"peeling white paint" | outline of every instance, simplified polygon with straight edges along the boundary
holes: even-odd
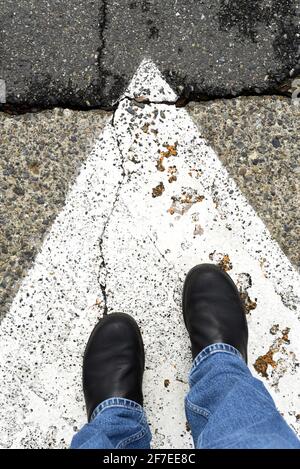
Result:
[[[251,300],[257,299],[257,307],[248,316],[250,332],[249,361],[252,365],[258,356],[265,354],[276,338],[288,327],[290,343],[282,341],[273,358],[279,364],[274,370],[268,369],[269,378],[264,380],[288,422],[300,433],[296,418],[300,408],[298,392],[300,385],[299,309],[300,283],[299,276],[228,175],[215,154],[202,138],[186,111],[171,105],[153,104],[140,107],[124,97],[115,114],[113,123],[108,124],[70,193],[65,207],[56,220],[33,267],[24,281],[8,314],[1,325],[1,362],[0,433],[1,447],[67,447],[75,430],[86,421],[81,385],[81,359],[86,341],[104,306],[101,287],[106,292],[108,312],[121,311],[134,315],[141,327],[146,348],[145,406],[154,436],[153,446],[159,448],[192,446],[184,415],[183,400],[187,387],[187,376],[191,361],[188,339],[184,327],[181,310],[181,292],[185,274],[195,264],[209,261],[212,254],[228,255],[233,267],[229,272],[236,281],[245,286],[244,272],[252,277],[252,286],[246,285]],[[152,64],[144,61],[125,96],[146,96],[150,88],[150,101],[174,101],[175,95]],[[170,155],[163,160],[164,171],[157,170],[157,159],[168,149],[163,145],[170,145]],[[153,189],[163,182],[164,189],[161,196],[152,198]],[[173,171],[178,180],[168,182]]]

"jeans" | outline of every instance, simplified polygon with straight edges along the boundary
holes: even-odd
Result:
[[[284,420],[276,408],[272,398],[261,381],[253,377],[239,352],[232,346],[220,343],[208,346],[198,354],[193,363],[189,379],[190,389],[185,400],[186,415],[191,429],[195,447],[199,449],[206,448],[232,448],[236,449],[257,448],[290,448],[300,448],[300,442],[296,435]],[[90,422],[85,425],[73,438],[70,448],[101,449],[150,449],[151,434],[143,408],[135,402],[121,398],[110,398],[99,404],[94,411]]]

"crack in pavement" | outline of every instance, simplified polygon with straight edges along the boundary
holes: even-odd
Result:
[[[101,63],[103,55],[103,53],[106,44],[104,31],[106,26],[107,18],[107,0],[102,0],[102,3],[99,9],[99,31],[100,45],[98,49],[98,62],[99,74],[101,77]],[[104,85],[103,80],[104,82],[104,77],[103,75],[101,82],[102,80],[102,86]]]
[[[188,104],[185,101],[184,105],[178,103],[181,99],[180,97],[170,101],[168,100],[157,101],[153,101],[146,97],[142,100],[138,99],[143,97],[144,96],[139,97],[139,96],[132,97],[130,96],[124,95],[122,99],[118,102],[121,102],[127,99],[128,100],[135,103],[137,106],[141,104],[146,105],[168,105],[172,106],[174,105],[177,107],[183,107]]]
[[[194,102],[197,103],[221,101],[228,101],[243,97],[251,99],[258,96],[262,98],[274,96],[275,97],[286,97],[292,99],[293,91],[295,88],[292,83],[300,76],[296,75],[286,86],[282,85],[282,90],[270,90],[270,92],[261,93],[245,92],[234,95],[215,96],[202,94],[201,98],[195,99],[185,94],[181,95],[175,101],[152,101],[147,98],[141,103],[146,105],[157,104],[174,105],[177,107],[185,107],[190,103]],[[133,101],[139,104],[141,101],[136,101],[136,98],[129,96],[124,96],[111,106],[94,105],[88,106],[81,106],[69,104],[65,106],[27,106],[26,103],[22,105],[13,104],[13,103],[0,104],[0,112],[11,115],[35,114],[49,110],[58,109],[64,109],[73,111],[90,112],[88,111],[102,110],[108,112],[114,112],[122,101],[126,99]],[[102,47],[98,47],[98,53],[100,57],[102,53]]]
[[[122,102],[127,100],[128,101],[140,104],[140,102],[136,100],[136,98],[124,95],[118,102],[111,119],[111,125],[114,130],[114,134],[121,159],[120,163],[121,171],[121,179],[118,183],[111,209],[107,217],[98,241],[101,261],[97,278],[98,283],[102,293],[103,305],[99,304],[99,307],[103,309],[103,315],[108,315],[107,292],[107,264],[105,259],[104,246],[104,238],[111,219],[114,213],[117,203],[118,203],[121,190],[124,184],[125,178],[131,174],[131,173],[126,174],[124,165],[126,157],[121,147],[122,143],[117,131],[116,130],[116,114]],[[160,252],[153,239],[149,236],[150,240],[157,251],[164,260],[174,271],[179,280],[182,281],[179,274],[174,267],[167,259],[164,254]],[[141,102],[145,105],[176,105],[177,100],[171,101],[165,101],[157,102],[147,99]],[[128,206],[126,207],[129,212]]]
[[[107,301],[107,285],[106,281],[107,277],[107,265],[104,252],[103,245],[105,234],[115,210],[117,204],[119,200],[120,193],[125,181],[126,173],[124,165],[125,160],[125,156],[121,149],[121,144],[120,139],[116,131],[115,120],[115,114],[117,111],[121,102],[121,100],[115,110],[111,120],[111,125],[114,130],[114,134],[116,139],[116,143],[118,148],[121,159],[120,163],[121,171],[121,179],[118,183],[111,209],[104,224],[99,240],[100,260],[101,258],[97,280],[101,290],[104,305],[103,308],[103,315],[107,315],[108,310]],[[104,281],[101,281],[101,274],[104,269]]]
[[[158,247],[153,239],[149,234],[148,237],[148,238],[154,247],[161,257],[169,267],[171,267],[173,271],[176,275],[178,279],[182,284],[183,280],[180,276],[179,272],[176,269],[175,265],[168,260],[165,254],[161,252],[161,251]]]

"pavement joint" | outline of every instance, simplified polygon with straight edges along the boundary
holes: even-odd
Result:
[[[157,104],[174,105],[177,107],[185,107],[194,102],[196,103],[200,103],[224,101],[232,101],[241,98],[250,98],[261,97],[262,99],[266,97],[285,97],[293,99],[293,96],[299,94],[299,88],[298,83],[300,80],[300,75],[297,75],[281,84],[280,88],[272,89],[268,92],[260,93],[247,92],[247,91],[234,95],[230,94],[226,95],[214,95],[204,94],[196,99],[188,94],[184,91],[182,95],[177,96],[175,100],[165,100],[157,101],[146,98],[142,100],[137,100],[138,96],[134,97],[128,95],[124,95],[111,106],[104,106],[100,105],[92,106],[76,106],[71,104],[64,106],[43,106],[39,107],[35,106],[32,107],[25,104],[0,103],[0,113],[15,115],[34,114],[57,109],[84,112],[92,112],[98,110],[110,112],[115,112],[123,100],[128,100],[136,104],[145,105]]]

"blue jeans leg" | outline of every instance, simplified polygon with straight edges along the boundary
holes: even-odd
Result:
[[[143,408],[136,402],[127,399],[119,398],[110,398],[101,403],[93,412],[90,422],[83,426],[83,428],[72,438],[71,449],[150,449],[151,434]]]
[[[187,419],[191,428],[194,442],[196,448],[233,448],[237,449],[254,448],[300,448],[300,442],[296,435],[284,420],[276,408],[272,398],[261,381],[253,377],[238,350],[228,344],[214,344],[204,349],[195,359],[190,374],[190,389],[185,402]]]

